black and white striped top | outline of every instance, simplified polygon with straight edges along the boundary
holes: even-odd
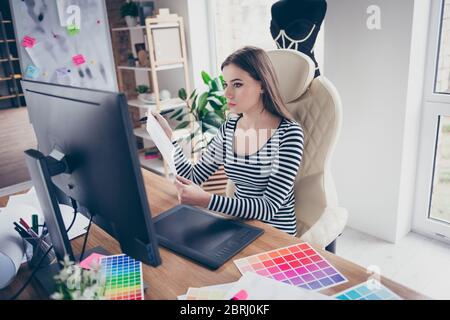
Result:
[[[199,161],[194,165],[186,158],[178,143],[174,142],[175,150],[174,159],[178,174],[190,180],[199,185],[206,181],[223,163],[227,177],[233,181],[236,187],[234,197],[225,197],[213,194],[207,209],[246,219],[258,219],[292,235],[296,235],[296,220],[294,206],[294,182],[301,162],[303,151],[303,131],[299,124],[293,121],[283,119],[275,133],[270,137],[265,145],[254,154],[245,156],[237,155],[233,147],[235,131],[239,116],[234,116],[226,121],[220,128],[218,132]]]

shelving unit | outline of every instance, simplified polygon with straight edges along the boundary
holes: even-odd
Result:
[[[155,96],[155,104],[147,104],[138,99],[129,98],[128,106],[139,108],[141,116],[150,111],[161,112],[185,107],[185,102],[178,98],[174,98],[161,101],[158,79],[158,72],[162,72],[167,70],[180,69],[184,69],[184,88],[190,93],[190,88],[184,29],[183,18],[174,14],[170,14],[165,10],[161,10],[158,16],[154,17],[147,17],[145,26],[111,28],[113,34],[120,32],[130,32],[131,39],[131,32],[142,31],[145,40],[146,38],[149,62],[148,67],[119,65],[117,67],[118,80],[120,89],[124,88],[122,71],[148,72],[149,87]],[[180,48],[179,59],[173,59],[170,61],[160,61],[161,52],[159,50],[159,45],[161,45],[161,37],[157,30],[163,30],[168,29],[177,30],[179,43],[163,43]],[[165,161],[158,159],[145,159],[142,150],[139,155],[140,161],[142,167],[165,176],[169,176],[168,167]],[[144,126],[134,129],[135,136],[144,139],[144,146],[148,145],[152,145],[152,141]],[[182,138],[187,137],[190,133],[192,128],[188,127],[186,129],[174,131],[176,138]],[[168,38],[163,41],[171,41]],[[158,38],[155,42],[155,36]]]
[[[22,75],[16,71],[21,69],[18,63],[19,59],[13,56],[10,49],[10,44],[16,44],[16,39],[10,39],[11,33],[8,34],[5,25],[10,24],[12,27],[12,20],[3,20],[3,13],[0,11],[0,63],[4,72],[5,76],[0,76],[0,86],[3,86],[3,83],[6,83],[8,90],[8,94],[4,95],[0,95],[0,101],[11,100],[14,107],[20,107],[22,104],[21,98],[23,97],[23,93],[21,91],[20,85],[17,81],[21,79]]]

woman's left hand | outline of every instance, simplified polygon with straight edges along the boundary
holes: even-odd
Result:
[[[181,204],[196,206],[207,208],[211,199],[211,195],[207,192],[202,189],[202,188],[191,181],[185,178],[180,176],[176,176],[175,185],[177,188],[179,195],[179,199]]]

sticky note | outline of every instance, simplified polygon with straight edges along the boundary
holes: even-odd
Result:
[[[100,259],[105,256],[97,253],[92,253],[91,255],[86,258],[79,264],[82,268],[90,270],[94,264],[100,265]]]
[[[77,26],[73,24],[74,25],[68,25],[66,29],[68,34],[68,35],[73,36],[79,33],[80,31],[80,30]]]
[[[72,58],[73,63],[77,66],[83,65],[86,61],[83,55],[81,54],[77,55]]]
[[[66,68],[62,67],[64,68],[58,68],[56,71],[57,77],[60,78],[64,78],[69,76],[70,74],[70,69]]]
[[[36,79],[39,77],[40,69],[32,65],[29,65],[26,69],[25,74],[27,78]]]
[[[23,47],[28,48],[33,48],[35,45],[37,41],[36,39],[28,36],[26,36],[23,38],[22,45]]]

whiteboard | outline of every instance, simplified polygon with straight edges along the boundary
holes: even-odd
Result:
[[[118,92],[118,89],[106,7],[104,0],[32,0],[16,1],[10,1],[14,22],[23,78],[32,80],[78,87]]]

